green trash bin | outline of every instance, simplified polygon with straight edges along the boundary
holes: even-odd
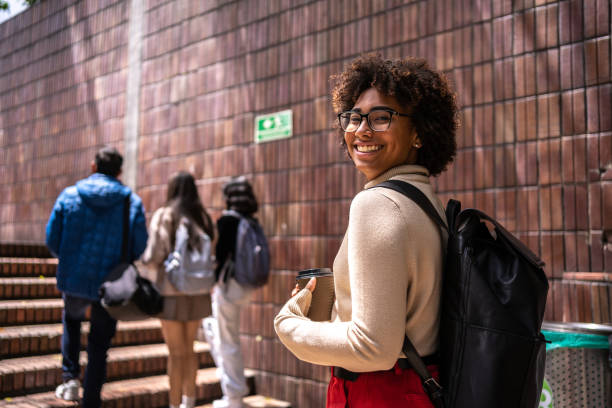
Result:
[[[612,375],[610,349],[612,342],[612,326],[608,325],[577,323],[559,323],[545,322],[542,327],[542,332],[548,342],[546,360],[545,379],[539,408],[598,408],[607,408],[612,406]]]

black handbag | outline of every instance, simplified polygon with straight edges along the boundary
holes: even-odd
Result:
[[[155,287],[152,282],[140,275],[136,267],[128,259],[129,229],[129,209],[130,195],[125,198],[123,217],[123,230],[121,262],[113,268],[99,289],[100,302],[107,312],[116,320],[142,320],[160,313],[163,309],[163,297]]]

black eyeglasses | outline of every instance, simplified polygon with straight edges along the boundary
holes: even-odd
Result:
[[[366,114],[354,111],[349,111],[341,112],[338,116],[340,127],[346,132],[355,132],[359,127],[364,117],[365,117],[370,128],[371,129],[378,132],[387,130],[390,126],[393,115],[408,117],[411,115],[397,112],[391,109],[384,109],[376,108]]]

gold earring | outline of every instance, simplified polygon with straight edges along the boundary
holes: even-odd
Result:
[[[415,143],[413,146],[418,149],[419,148],[422,146],[418,143]]]

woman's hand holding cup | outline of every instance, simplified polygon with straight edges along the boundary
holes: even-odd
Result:
[[[312,294],[316,286],[316,277],[312,277],[305,286],[305,288],[309,290]],[[298,284],[297,282],[294,288],[291,293],[291,297],[295,296],[301,289]]]
[[[308,289],[312,295],[311,303],[307,313],[307,317],[314,321],[329,321],[331,317],[331,313],[335,297],[333,275],[331,269],[327,268],[313,268],[299,271],[296,280],[297,285],[292,292],[293,297],[304,288]]]

